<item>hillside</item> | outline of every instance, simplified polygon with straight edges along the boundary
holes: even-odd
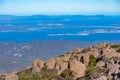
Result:
[[[112,45],[104,43],[100,43],[102,44],[91,46],[90,47],[83,49],[85,48],[76,48],[74,51],[68,52],[66,54],[55,57],[45,61],[43,61],[39,59],[35,59],[33,62],[31,67],[27,67],[27,68],[21,71],[17,72],[2,74],[0,76],[0,80],[119,80],[120,78],[120,45]]]

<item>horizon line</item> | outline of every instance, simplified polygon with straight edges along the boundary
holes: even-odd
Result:
[[[22,15],[14,14],[0,14],[0,16],[120,16],[120,14],[20,14]]]

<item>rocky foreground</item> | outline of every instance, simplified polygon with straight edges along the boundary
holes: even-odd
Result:
[[[66,54],[58,56],[49,60],[45,61],[45,62],[39,59],[35,59],[33,62],[31,67],[27,67],[25,70],[17,72],[1,74],[0,76],[0,80],[120,80],[120,45],[110,45],[105,43],[101,43],[101,44],[89,47],[85,49],[81,48],[76,48],[74,51],[68,52]]]

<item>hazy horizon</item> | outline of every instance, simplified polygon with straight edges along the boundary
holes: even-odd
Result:
[[[118,0],[83,0],[85,1],[81,0],[59,0],[61,1],[55,0],[45,0],[47,1],[39,0],[0,0],[0,15],[36,15],[40,14],[41,15],[119,15],[120,13],[120,7],[119,5],[120,1]]]

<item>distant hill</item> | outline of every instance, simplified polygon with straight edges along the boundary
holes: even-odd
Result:
[[[113,16],[97,15],[61,15],[55,16],[41,15],[25,16],[18,16],[4,15],[0,15],[0,25],[5,26],[6,24],[10,24],[15,26],[19,26],[25,24],[23,25],[28,25],[30,26],[42,23],[43,24],[49,23],[52,24],[56,23],[57,24],[63,24],[69,26],[67,25],[71,26],[75,25],[80,26],[111,26],[118,25],[116,26],[120,25],[119,20],[120,22],[120,16]],[[22,24],[21,22],[22,20]]]

